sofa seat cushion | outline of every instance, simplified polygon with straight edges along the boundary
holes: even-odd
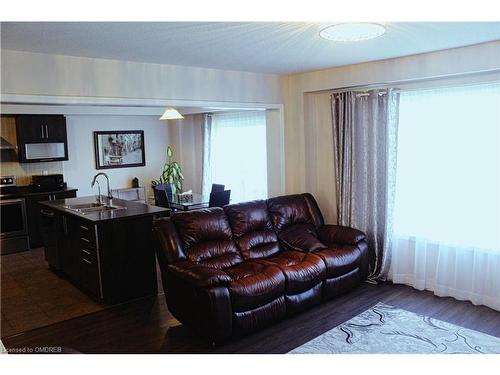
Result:
[[[342,276],[354,270],[360,266],[361,253],[358,247],[350,245],[339,245],[337,246],[315,252],[315,254],[322,258],[326,265],[326,277],[329,278]]]
[[[295,294],[303,292],[313,287],[324,280],[326,270],[323,260],[318,256],[313,254],[294,251],[283,251],[277,255],[258,261],[269,264],[273,264],[280,268],[284,274],[286,279],[286,294]]]
[[[278,267],[268,264],[260,263],[252,261],[245,261],[224,271],[233,279],[228,284],[228,288],[230,292],[232,304],[234,311],[246,311],[264,305],[285,294],[285,277]]]
[[[231,277],[225,272],[219,269],[211,267],[202,266],[198,264],[187,261],[181,261],[174,264],[167,265],[166,271],[198,287],[210,287],[220,285],[225,285],[231,281]]]

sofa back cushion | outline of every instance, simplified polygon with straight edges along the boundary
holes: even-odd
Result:
[[[268,211],[273,225],[278,234],[279,238],[289,250],[297,250],[309,252],[326,248],[325,244],[317,239],[316,229],[323,217],[318,218],[316,212],[312,215],[310,209],[313,202],[307,200],[313,197],[308,195],[297,194],[271,198],[267,200]]]
[[[279,232],[287,227],[300,224],[301,225],[306,224],[314,227],[313,221],[304,197],[299,194],[294,195],[287,195],[268,199],[267,202],[270,218],[275,229]]]
[[[224,208],[233,232],[234,239],[240,251],[245,259],[265,258],[275,254],[280,251],[278,239],[273,229],[268,213],[266,201],[262,200],[253,201],[229,205]]]
[[[184,249],[184,253],[187,259],[192,262],[221,269],[230,267],[241,262],[242,258],[233,239],[231,229],[223,208],[212,208],[176,213],[172,215],[171,219],[175,226]]]

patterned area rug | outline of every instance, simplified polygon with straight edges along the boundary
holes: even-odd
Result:
[[[382,303],[379,303],[371,308],[288,353],[297,354],[485,354],[500,353],[500,339],[489,335],[393,307]]]
[[[1,340],[0,341],[0,354],[7,354],[7,351]]]

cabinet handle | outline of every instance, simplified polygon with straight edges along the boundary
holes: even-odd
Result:
[[[62,216],[63,222],[63,230],[65,235],[69,234],[68,233],[67,223],[67,219],[66,216]]]
[[[82,240],[85,242],[90,243],[90,241],[88,239],[81,237],[81,241]]]
[[[82,251],[88,255],[92,254],[88,251],[84,249],[81,249],[81,251]]]
[[[90,229],[88,227],[81,225],[80,224],[80,228],[88,231]]]
[[[41,138],[44,139],[45,138],[44,133],[44,125],[41,125]]]
[[[49,132],[48,125],[45,125],[45,131],[46,137],[48,140],[49,136]]]
[[[82,260],[86,262],[87,264],[91,264],[93,263],[85,258],[82,258]]]
[[[40,212],[42,215],[50,217],[54,217],[55,214],[52,212],[51,212],[41,209]]]

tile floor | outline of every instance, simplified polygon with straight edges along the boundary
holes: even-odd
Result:
[[[0,256],[0,302],[1,314],[0,337],[5,337],[65,320],[84,315],[104,309],[105,305],[99,304],[87,296],[66,280],[59,277],[49,270],[44,258],[43,247],[25,252]]]

